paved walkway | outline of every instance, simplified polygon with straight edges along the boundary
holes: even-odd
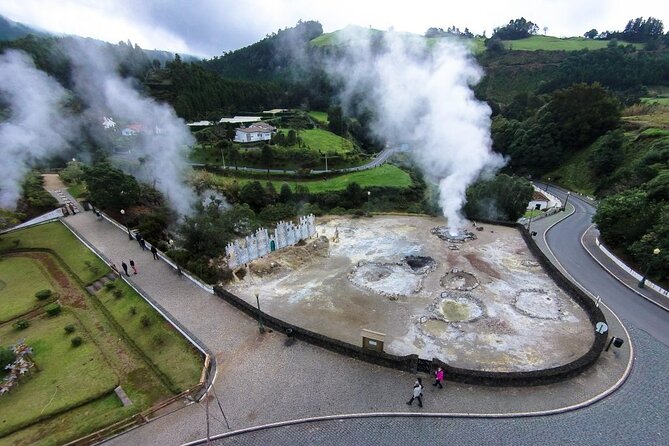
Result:
[[[442,391],[426,385],[424,409],[406,406],[414,379],[412,374],[388,369],[348,358],[299,341],[292,344],[287,343],[284,335],[276,333],[259,334],[256,322],[176,273],[162,261],[154,261],[148,251],[142,251],[137,242],[129,241],[126,234],[106,221],[97,221],[91,212],[83,212],[67,220],[89,242],[118,265],[123,260],[134,259],[141,273],[130,278],[205,344],[215,354],[218,370],[213,392],[209,395],[210,433],[214,434],[228,431],[214,399],[218,397],[232,430],[292,419],[352,413],[395,412],[454,414],[519,414],[560,410],[588,402],[606,392],[622,378],[629,362],[629,349],[622,348],[605,353],[593,368],[568,382],[529,388],[496,388],[448,383]],[[188,406],[111,440],[110,444],[150,444],[175,445],[206,437],[205,402]]]

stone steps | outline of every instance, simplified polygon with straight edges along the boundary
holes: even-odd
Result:
[[[102,288],[104,284],[110,281],[116,280],[117,276],[115,273],[111,272],[86,287],[90,294],[94,294]]]

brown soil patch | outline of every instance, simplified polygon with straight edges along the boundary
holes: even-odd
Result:
[[[288,270],[294,270],[306,265],[311,264],[315,259],[329,256],[329,242],[326,236],[322,236],[317,239],[305,244],[293,246],[282,250],[273,252],[263,258],[254,261],[248,266],[253,274],[263,277]]]
[[[88,308],[83,293],[77,284],[72,281],[59,265],[57,260],[50,254],[46,252],[27,252],[20,255],[38,261],[52,279],[57,283],[59,295],[59,300],[63,303],[78,308],[84,309]]]
[[[484,260],[480,258],[477,254],[472,253],[464,254],[464,256],[470,263],[474,268],[488,275],[497,279],[501,279],[501,276],[497,270],[490,264]]]

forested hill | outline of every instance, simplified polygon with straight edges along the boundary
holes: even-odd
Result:
[[[8,19],[0,15],[0,41],[17,39],[28,35],[45,36],[48,34],[14,21]]]
[[[322,25],[315,21],[301,21],[294,27],[284,29],[267,36],[258,42],[246,47],[203,62],[203,66],[227,78],[268,81],[287,80],[294,76],[293,70],[300,65],[295,63],[297,57],[303,56],[307,57],[311,48],[310,41],[323,33]]]

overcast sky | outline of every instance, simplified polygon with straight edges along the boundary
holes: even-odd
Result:
[[[547,26],[549,36],[579,36],[591,28],[599,30],[622,30],[630,18],[654,16],[669,26],[669,0],[552,0],[442,1],[414,0],[406,1],[368,0],[96,0],[0,0],[0,13],[12,20],[57,33],[72,34],[114,42],[130,40],[146,49],[161,49],[208,57],[249,45],[278,29],[293,26],[299,19],[320,21],[327,33],[351,24],[386,30],[392,26],[395,30],[423,33],[430,27],[447,28],[453,24],[463,30],[466,26],[476,34],[486,31],[489,37],[493,28],[521,16],[538,24],[541,30]]]

